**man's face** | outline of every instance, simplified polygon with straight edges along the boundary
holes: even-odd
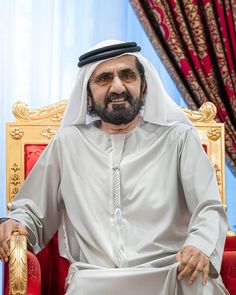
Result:
[[[104,121],[117,125],[130,123],[134,119],[139,112],[143,104],[143,93],[145,86],[145,82],[141,83],[141,78],[136,66],[136,56],[126,55],[99,64],[91,76],[88,86],[88,101],[89,113],[92,115],[97,115]]]

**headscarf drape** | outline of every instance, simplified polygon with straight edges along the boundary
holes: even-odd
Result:
[[[147,89],[145,97],[145,102],[143,110],[143,120],[154,124],[165,125],[171,125],[180,122],[193,126],[192,124],[185,114],[175,102],[168,95],[154,66],[139,52],[133,53],[124,53],[126,54],[133,55],[137,57],[144,67],[147,84]],[[66,109],[61,127],[64,127],[72,125],[81,125],[88,124],[92,121],[100,119],[97,117],[92,117],[87,114],[87,84],[93,72],[97,66],[106,60],[95,62],[82,66],[79,71]],[[112,40],[107,40],[99,43],[89,49],[89,51],[110,45],[122,43],[122,41]],[[112,59],[110,58],[105,60]]]

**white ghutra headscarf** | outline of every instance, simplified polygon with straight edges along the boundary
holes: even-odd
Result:
[[[87,64],[81,67],[78,73],[75,84],[66,108],[61,127],[64,127],[72,125],[83,125],[99,119],[98,117],[93,117],[87,114],[87,85],[90,78],[95,69],[101,62],[124,55],[133,55],[137,57],[144,67],[145,71],[145,75],[147,83],[147,87],[143,112],[143,120],[152,123],[162,125],[171,125],[180,122],[193,126],[192,124],[185,114],[180,108],[169,96],[165,90],[158,74],[155,68],[143,55],[138,52],[127,52],[129,53],[124,53],[115,57],[108,58]],[[87,52],[107,46],[117,44],[123,43],[125,42],[114,40],[108,40],[98,43]]]

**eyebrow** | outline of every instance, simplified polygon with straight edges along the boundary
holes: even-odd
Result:
[[[120,70],[119,69],[118,74],[124,72],[131,72],[135,73],[138,71],[132,68],[125,68]],[[96,78],[102,77],[106,75],[113,74],[113,72],[111,71],[105,71],[101,73],[94,77],[93,79],[98,79]]]
[[[99,74],[96,76],[95,75],[95,79],[99,77],[100,77],[108,75],[113,74],[113,72],[110,72],[106,71],[108,72],[103,72]]]

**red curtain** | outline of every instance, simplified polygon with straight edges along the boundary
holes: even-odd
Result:
[[[193,109],[199,108],[205,101],[211,101],[216,105],[218,120],[225,123],[226,137],[226,154],[228,162],[236,176],[236,73],[236,4],[235,0],[129,0],[133,7],[153,45],[159,55],[183,96],[187,104]]]

